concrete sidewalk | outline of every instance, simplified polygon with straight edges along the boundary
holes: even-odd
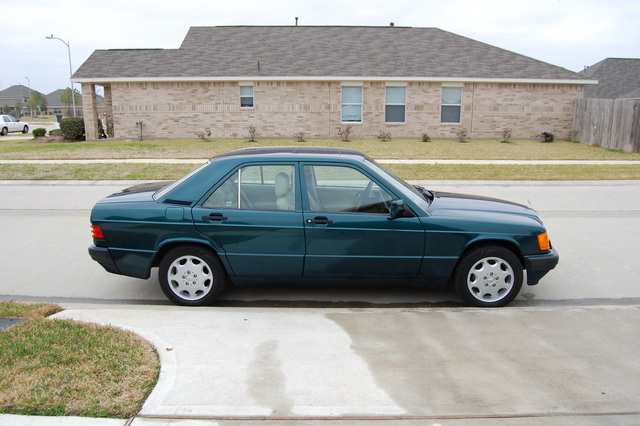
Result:
[[[161,374],[157,385],[134,421],[0,416],[0,425],[83,424],[126,425],[198,425],[200,420],[223,425],[252,424],[259,419],[270,424],[367,424],[376,419],[385,424],[493,425],[498,424],[535,425],[640,424],[640,333],[640,306],[514,308],[488,309],[463,308],[371,309],[236,308],[190,308],[167,306],[70,305],[55,318],[108,324],[134,331],[153,343],[161,359]]]

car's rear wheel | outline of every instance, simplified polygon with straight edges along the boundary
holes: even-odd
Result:
[[[28,133],[28,129],[29,129],[27,125],[26,124],[23,128],[22,133],[24,134]]]
[[[3,127],[0,131],[0,135],[5,136],[8,134],[8,129],[7,127]]]
[[[206,305],[215,300],[223,290],[227,279],[226,272],[219,259],[210,250],[196,245],[185,245],[176,247],[168,251],[162,259],[159,265],[159,277],[160,285],[165,295],[173,302],[180,305],[189,305],[193,306]]]
[[[507,305],[515,298],[521,289],[523,278],[523,268],[519,259],[510,249],[497,245],[485,245],[471,250],[462,257],[454,274],[454,280],[455,288],[460,297],[470,306],[485,307],[498,307]]]

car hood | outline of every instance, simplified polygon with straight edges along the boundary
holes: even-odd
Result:
[[[432,216],[443,216],[450,217],[454,216],[473,218],[490,218],[498,215],[504,218],[504,215],[522,217],[528,217],[542,223],[538,214],[532,208],[516,203],[508,201],[486,197],[463,194],[440,192],[433,192],[434,198],[427,212]]]

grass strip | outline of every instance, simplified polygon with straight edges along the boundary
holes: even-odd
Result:
[[[409,180],[581,180],[640,180],[640,164],[621,165],[574,165],[570,164],[556,165],[507,165],[439,164],[388,164],[384,166],[402,178]],[[176,180],[198,166],[193,164],[127,164],[111,163],[109,164],[88,164],[84,165],[70,164],[0,164],[0,180]]]
[[[218,139],[207,142],[197,139],[128,141],[124,140],[111,140],[68,142],[35,142],[28,140],[8,140],[0,138],[0,159],[89,159],[112,158],[193,158],[206,159],[218,154],[241,148],[269,146],[318,146],[350,148],[361,151],[374,158],[419,159],[481,159],[494,160],[498,159],[539,160],[640,160],[640,153],[629,153],[565,141],[550,143],[528,140],[519,140],[504,144],[494,140],[475,140],[465,143],[449,140],[436,140],[429,142],[407,139],[401,139],[384,142],[373,139],[364,139],[345,142],[334,139],[312,139],[302,143],[289,139],[269,139],[250,142],[243,140]]]
[[[50,307],[2,302],[0,306],[0,315],[25,317],[29,319],[0,332],[0,390],[0,413],[11,414],[53,416],[73,416],[127,418],[135,415],[155,385],[159,372],[159,363],[157,355],[151,345],[135,334],[112,327],[61,320],[49,320],[44,317],[58,309]]]

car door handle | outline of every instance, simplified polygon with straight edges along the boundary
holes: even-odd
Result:
[[[211,213],[210,215],[206,216],[202,216],[202,220],[215,221],[221,221],[228,220],[228,217],[225,216],[220,213]]]
[[[318,217],[316,217],[312,219],[307,219],[307,221],[306,222],[310,224],[331,224],[334,222],[326,217],[316,216]]]

